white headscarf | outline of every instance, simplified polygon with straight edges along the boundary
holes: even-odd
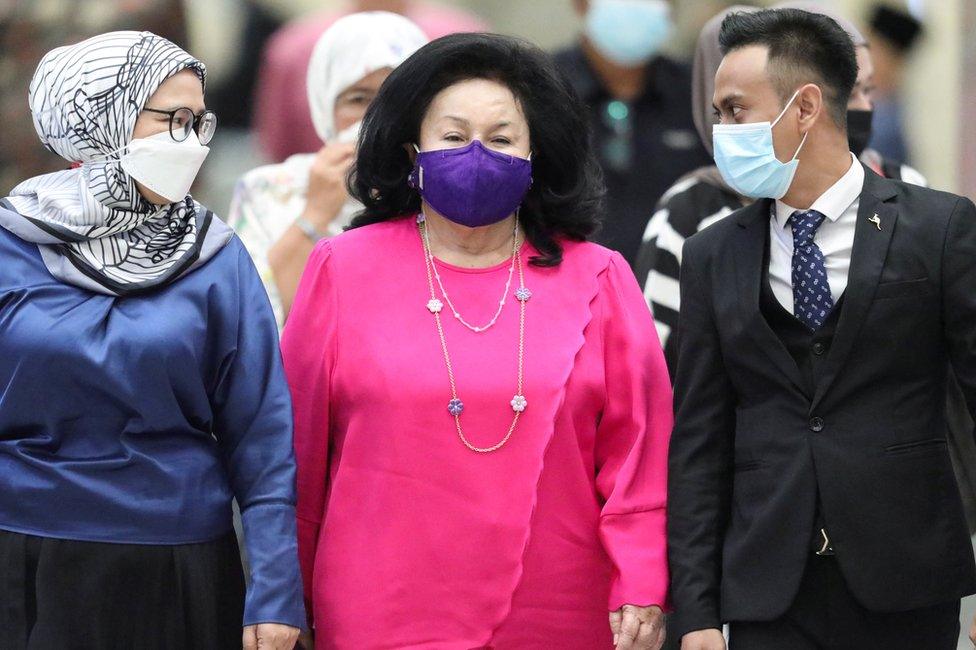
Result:
[[[324,33],[315,46],[308,68],[307,86],[312,118],[317,133],[324,143],[332,141],[337,137],[334,120],[335,103],[341,93],[366,76],[384,68],[395,68],[429,40],[413,22],[398,14],[377,11],[357,13],[339,19]]]
[[[70,46],[56,48],[42,58],[31,82],[29,104],[37,133],[45,146],[80,168],[34,177],[16,186],[0,208],[0,225],[38,246],[49,271],[61,280],[109,295],[128,295],[165,284],[206,260],[229,240],[232,232],[189,196],[182,201],[155,207],[141,196],[133,180],[122,168],[116,152],[130,142],[140,111],[163,82],[181,70],[193,70],[204,85],[205,65],[172,43],[150,32],[123,31],[107,33]]]

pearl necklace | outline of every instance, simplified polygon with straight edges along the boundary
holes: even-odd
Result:
[[[451,389],[451,398],[447,407],[448,411],[454,418],[459,439],[469,450],[479,453],[488,453],[496,451],[506,444],[513,435],[521,414],[527,407],[527,401],[523,394],[525,321],[525,312],[526,304],[532,294],[525,285],[519,245],[517,239],[517,219],[513,259],[513,268],[517,268],[519,279],[519,288],[514,292],[519,304],[519,327],[518,350],[517,391],[510,403],[514,416],[506,435],[497,443],[489,447],[477,447],[466,438],[461,427],[460,416],[465,406],[459,397],[452,365],[440,316],[444,305],[436,297],[434,283],[435,267],[429,243],[428,226],[422,214],[417,217],[417,221],[425,254],[425,265],[430,299],[425,306],[434,318],[444,357]]]
[[[513,240],[513,247],[510,266],[506,283],[496,312],[486,325],[480,326],[474,326],[462,317],[459,311],[452,302],[445,288],[432,255],[429,235],[430,227],[422,213],[418,218],[420,223],[424,224],[423,233],[425,245],[425,253],[429,260],[430,266],[433,271],[433,275],[444,299],[454,316],[460,323],[473,332],[478,333],[486,331],[496,324],[505,304],[510,289],[516,266],[516,260],[518,249],[518,219],[516,218]],[[444,304],[435,297],[427,307],[442,309]]]

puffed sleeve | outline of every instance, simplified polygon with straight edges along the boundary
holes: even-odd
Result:
[[[599,302],[604,354],[607,399],[597,431],[596,448],[597,470],[596,487],[604,502],[599,525],[600,538],[613,565],[609,607],[612,612],[625,604],[666,607],[668,603],[668,568],[666,552],[667,456],[673,418],[670,380],[653,321],[639,286],[623,258],[615,254],[605,275]]]
[[[295,448],[298,473],[298,496],[297,515],[300,564],[304,583],[306,607],[311,621],[312,614],[313,572],[319,532],[324,515],[328,476],[330,435],[330,386],[336,355],[337,300],[335,285],[330,279],[331,243],[323,239],[312,252],[301,281],[294,304],[283,333],[282,348],[288,380],[292,391],[295,428]]]
[[[305,623],[297,550],[295,518],[295,465],[292,444],[291,405],[278,345],[277,327],[262,284],[246,252],[241,246],[238,263],[238,313],[225,320],[235,331],[226,335],[231,340],[230,351],[223,357],[219,380],[212,396],[215,419],[214,434],[222,454],[241,513],[250,571],[250,582],[245,601],[244,624],[279,623],[302,628]]]

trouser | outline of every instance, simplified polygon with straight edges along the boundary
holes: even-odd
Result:
[[[958,642],[960,604],[958,600],[926,608],[894,613],[881,613],[869,611],[859,604],[848,588],[834,556],[820,556],[811,554],[797,597],[787,612],[781,618],[768,622],[731,622],[730,627],[730,650],[955,650]]]

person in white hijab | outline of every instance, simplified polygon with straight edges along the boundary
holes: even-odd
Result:
[[[260,167],[248,173],[239,181],[232,201],[228,223],[238,232],[258,268],[269,294],[278,322],[282,326],[295,295],[301,274],[315,243],[322,238],[339,234],[361,207],[347,192],[346,179],[355,158],[355,149],[362,118],[380,86],[392,70],[427,42],[427,38],[415,24],[400,15],[387,12],[364,12],[347,16],[337,21],[322,36],[315,47],[308,69],[308,96],[314,126],[324,145],[317,154],[297,154],[279,164]]]

